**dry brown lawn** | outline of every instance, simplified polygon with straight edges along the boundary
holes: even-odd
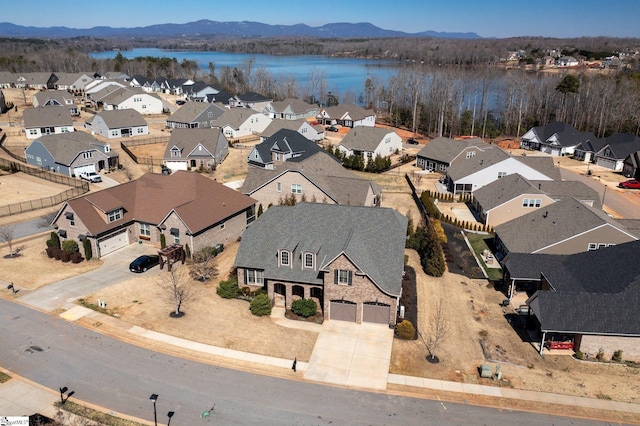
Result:
[[[11,174],[0,172],[0,205],[6,205],[48,197],[56,195],[68,189],[68,186],[56,183],[20,172]]]

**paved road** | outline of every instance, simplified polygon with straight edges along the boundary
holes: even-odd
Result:
[[[167,411],[175,411],[171,425],[218,424],[268,425],[377,424],[423,425],[427,424],[450,425],[475,424],[493,425],[502,424],[537,425],[594,425],[603,423],[544,415],[503,410],[351,390],[263,376],[198,363],[157,353],[112,339],[55,317],[0,298],[0,346],[2,353],[1,365],[5,368],[51,389],[67,386],[78,399],[152,422],[154,409],[148,397],[153,393],[159,394],[157,405],[159,423],[165,424]],[[203,419],[199,415],[216,404],[211,418]]]
[[[600,196],[601,202],[604,197],[604,205],[616,214],[613,216],[629,219],[640,219],[640,191],[620,190],[614,186],[608,185],[605,192],[605,184],[599,181],[597,177],[591,176],[591,177],[575,173],[562,168],[560,170],[563,180],[574,181],[579,181],[596,190]]]
[[[48,226],[43,226],[43,217],[8,225],[14,227],[14,232],[13,239],[15,240],[32,235],[47,231],[53,230],[53,228]]]

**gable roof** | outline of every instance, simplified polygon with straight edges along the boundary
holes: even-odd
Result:
[[[369,151],[373,153],[376,149],[388,134],[393,133],[395,134],[395,131],[385,128],[369,127],[359,126],[352,129],[346,134],[339,144],[351,150]]]
[[[73,97],[70,93],[65,90],[48,90],[44,91],[38,91],[34,96],[37,100],[39,105],[42,106],[49,100],[55,100],[61,105],[67,105],[65,100],[69,100],[73,101]],[[75,106],[75,103],[71,104]]]
[[[218,142],[221,137],[226,139],[219,128],[180,128],[174,129],[171,135],[164,154],[165,159],[170,159],[175,160],[184,159],[196,149],[200,145],[208,152],[198,155],[208,155],[215,157],[218,146]],[[179,148],[182,154],[180,158],[171,157],[171,152],[174,147]]]
[[[488,147],[489,145],[479,138],[458,139],[454,139],[443,137],[438,137],[420,149],[416,156],[435,160],[439,162],[450,164],[456,156],[457,156],[466,149],[473,146],[481,147]]]
[[[626,133],[618,133],[603,139],[604,146],[597,152],[597,155],[605,156],[603,152],[607,147],[611,150],[611,154],[605,157],[623,160],[628,156],[636,151],[640,150],[640,137]]]
[[[323,150],[317,144],[311,141],[296,131],[285,129],[281,129],[263,142],[253,148],[258,151],[262,160],[269,160],[265,163],[271,163],[271,152],[285,153],[293,156],[287,159],[287,162],[294,162],[301,161],[317,152]]]
[[[628,232],[624,227],[601,211],[588,206],[573,198],[568,198],[509,221],[495,227],[495,233],[510,252],[531,253],[593,229],[600,226],[608,224],[617,228],[622,232]],[[629,232],[630,238],[634,238]]]
[[[327,268],[333,260],[342,254],[346,256],[383,291],[391,295],[398,296],[401,292],[405,240],[406,236],[407,218],[394,210],[387,208],[381,208],[305,203],[300,203],[293,206],[272,206],[244,232],[235,261],[236,266],[250,268],[264,269],[264,276],[270,279],[276,279],[317,284],[323,284],[323,276],[317,272]],[[316,256],[316,270],[301,268],[299,255],[292,256],[293,264],[291,268],[280,268],[273,259],[279,249],[288,248],[296,253],[311,252]],[[278,232],[285,224],[288,232]]]
[[[577,130],[572,126],[563,122],[551,122],[546,125],[534,127],[532,130],[537,136],[541,143],[550,143],[550,140],[555,134],[557,143],[564,147],[570,147],[575,146],[584,141],[595,139],[595,135],[591,132],[581,132]]]
[[[221,127],[223,128],[228,126],[234,129],[239,129],[241,125],[245,122],[251,117],[257,114],[262,114],[250,109],[240,108],[233,108],[225,110],[219,117],[214,119],[212,126]]]
[[[92,124],[96,117],[101,117],[109,129],[114,129],[128,127],[147,126],[147,123],[143,116],[137,111],[133,109],[118,109],[116,110],[107,110],[101,111],[87,120],[88,124]]]
[[[261,134],[262,137],[271,137],[280,130],[285,129],[291,130],[297,132],[303,125],[307,121],[302,119],[303,120],[272,120],[270,123]]]
[[[23,120],[26,128],[53,126],[73,126],[73,121],[68,106],[62,105],[57,106],[50,106],[44,107],[28,108],[23,111]]]
[[[68,204],[85,225],[92,235],[99,235],[133,221],[139,221],[159,226],[172,210],[178,215],[191,234],[195,235],[224,220],[254,205],[256,201],[249,197],[197,173],[178,171],[169,175],[147,173],[139,179],[69,200]],[[107,224],[103,212],[111,211],[120,207],[124,209],[122,219]]]
[[[71,132],[67,133],[47,135],[38,138],[35,142],[40,142],[49,152],[55,160],[55,162],[69,167],[79,153],[87,151],[98,150],[108,156],[117,156],[117,153],[106,153],[104,147],[109,144],[98,141],[92,136],[85,132]]]
[[[256,102],[265,102],[274,100],[261,94],[254,92],[248,92],[242,94],[236,95],[237,99],[243,102],[247,102],[251,103]]]
[[[288,109],[295,114],[303,114],[308,112],[317,110],[319,108],[315,105],[309,104],[302,100],[295,98],[288,98],[282,101],[271,102],[271,106],[273,110],[277,113],[284,113]]]
[[[514,158],[521,163],[539,172],[553,180],[559,181],[563,180],[560,172],[560,168],[555,166],[553,157],[547,156],[519,156]]]
[[[204,112],[212,112],[214,116],[210,119],[215,119],[223,114],[224,110],[216,105],[202,102],[186,102],[166,119],[170,122],[191,123],[197,120]]]
[[[508,159],[512,157],[506,152],[497,146],[493,145],[489,145],[477,150],[474,156],[467,158],[458,157],[447,169],[447,175],[455,181],[456,180],[466,177],[472,174]]]
[[[374,111],[372,110],[365,109],[357,105],[351,104],[341,104],[339,105],[325,108],[320,111],[322,111],[331,118],[341,120],[348,115],[352,121],[358,121],[366,118],[375,115]]]

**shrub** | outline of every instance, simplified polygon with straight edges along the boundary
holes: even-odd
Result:
[[[292,302],[292,306],[291,308],[294,313],[299,316],[306,318],[313,316],[317,313],[317,306],[316,302],[312,299],[299,299]]]
[[[54,258],[54,250],[57,248],[49,246],[46,250],[46,255],[47,253],[48,258]],[[48,243],[51,240],[47,240]]]
[[[188,244],[184,244],[186,245],[184,246],[186,258],[189,259],[191,258],[191,250]]]
[[[62,249],[66,252],[72,254],[70,253],[75,253],[79,251],[78,245],[76,241],[72,240],[66,240],[62,242]]]
[[[51,248],[52,247],[60,248],[60,241],[59,237],[56,232],[52,231],[50,235],[51,244]]]
[[[396,332],[398,337],[402,339],[408,340],[412,340],[416,338],[416,331],[413,325],[410,321],[405,319],[396,325]]]
[[[621,350],[616,350],[613,355],[612,357],[612,361],[617,362],[622,362],[622,355],[623,351]]]
[[[239,290],[237,280],[235,277],[233,277],[227,280],[221,281],[216,291],[218,295],[226,299],[233,299],[239,294]]]
[[[602,348],[600,348],[596,356],[596,359],[601,362],[602,361],[604,360],[604,349]]]
[[[69,262],[71,259],[71,253],[67,251],[63,250],[61,250],[60,260],[62,260],[62,262]]]
[[[250,310],[253,315],[259,316],[270,315],[272,309],[271,302],[269,298],[266,294],[260,294],[253,299],[250,304]]]
[[[92,248],[91,243],[88,238],[83,241],[83,246],[85,257],[88,261],[89,260],[92,258]]]
[[[62,249],[55,247],[52,248],[53,256],[56,260],[61,260],[62,254],[64,252]]]
[[[75,264],[79,263],[83,260],[82,256],[79,252],[75,252],[70,255],[71,262]]]
[[[164,249],[166,246],[166,238],[164,234],[160,234],[160,241],[161,249]]]
[[[583,352],[578,350],[578,351],[575,352],[575,358],[581,360],[583,360],[585,357]]]

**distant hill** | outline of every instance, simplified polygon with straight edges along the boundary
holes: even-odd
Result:
[[[6,22],[0,23],[0,36],[9,37],[33,37],[64,38],[84,36],[99,37],[144,36],[152,37],[159,36],[194,36],[215,35],[239,37],[259,37],[304,36],[334,38],[373,37],[378,38],[401,37],[417,37],[471,39],[483,38],[475,33],[455,33],[428,31],[413,33],[382,29],[369,23],[336,23],[328,24],[318,27],[311,27],[305,24],[287,25],[272,25],[255,22],[222,22],[206,20],[200,20],[183,24],[174,24],[170,23],[131,28],[95,27],[88,29],[80,29],[64,27],[43,27],[21,26]]]

